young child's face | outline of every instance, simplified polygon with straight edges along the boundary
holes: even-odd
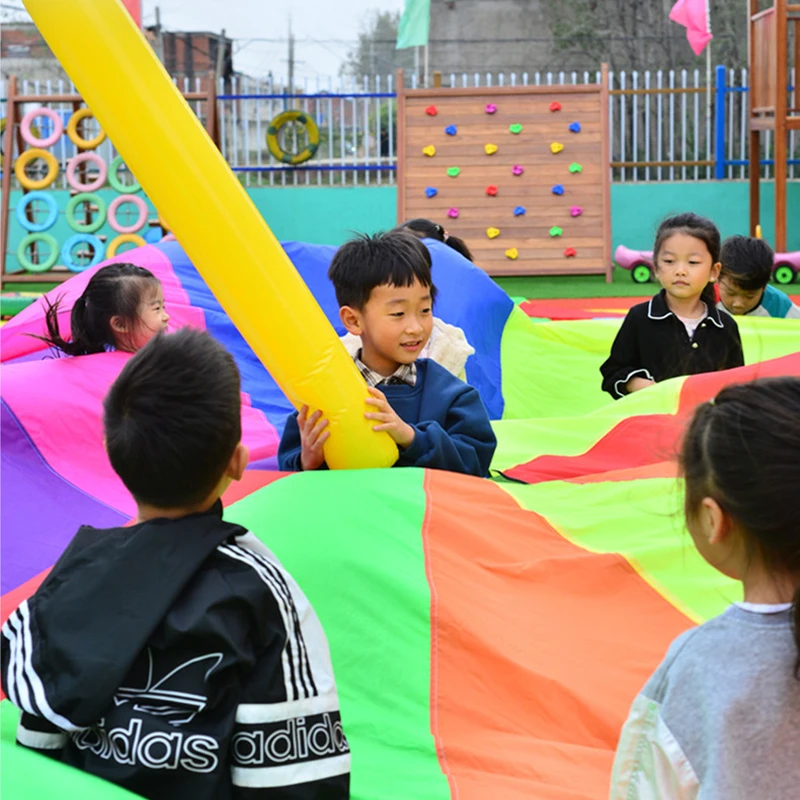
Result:
[[[742,289],[730,277],[722,277],[719,282],[720,299],[727,310],[736,315],[742,315],[747,314],[757,307],[761,300],[764,293],[764,288],[749,290]]]
[[[359,314],[362,344],[362,359],[367,366],[384,375],[390,375],[402,364],[412,364],[419,356],[431,334],[433,323],[431,289],[416,281],[409,287],[382,285],[373,289],[369,299]]]
[[[139,308],[137,325],[132,334],[132,351],[138,351],[158,333],[166,330],[170,318],[166,311],[163,293],[163,288],[160,283],[156,287],[145,293]]]
[[[706,285],[720,273],[720,263],[714,263],[706,245],[702,240],[690,235],[678,232],[668,237],[664,242],[659,252],[655,267],[656,275],[659,281],[668,294],[677,299],[689,299],[699,297]]]

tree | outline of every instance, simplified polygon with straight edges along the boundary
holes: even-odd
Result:
[[[375,11],[369,17],[359,33],[356,48],[350,51],[341,69],[342,74],[349,75],[359,79],[368,76],[389,74],[400,68],[408,70],[413,68],[414,58],[412,49],[395,50],[400,13],[396,12],[381,12]]]

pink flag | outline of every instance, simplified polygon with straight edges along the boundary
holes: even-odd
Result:
[[[677,0],[668,15],[671,20],[686,27],[688,41],[694,53],[699,56],[713,37],[710,31],[710,23],[707,0]]]

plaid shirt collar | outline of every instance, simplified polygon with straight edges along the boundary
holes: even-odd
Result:
[[[354,358],[355,363],[366,382],[369,387],[376,387],[380,385],[389,385],[406,384],[413,387],[416,383],[417,371],[416,363],[406,364],[401,364],[390,377],[384,376],[365,365],[361,360],[361,351],[360,349]]]

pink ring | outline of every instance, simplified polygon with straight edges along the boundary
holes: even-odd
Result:
[[[66,172],[67,181],[70,187],[80,192],[93,192],[98,190],[105,184],[107,176],[107,166],[105,161],[97,154],[93,152],[84,152],[70,159]],[[80,183],[75,173],[77,168],[84,162],[90,162],[97,166],[99,171],[98,177],[90,183],[84,184]]]
[[[20,125],[20,132],[24,141],[33,147],[42,148],[46,148],[50,147],[56,143],[63,133],[64,128],[63,121],[59,114],[55,111],[42,105],[26,113],[23,118]],[[53,123],[53,132],[49,137],[43,138],[36,138],[31,131],[31,127],[35,118],[40,116],[49,118]]]
[[[107,214],[108,223],[115,232],[123,234],[128,234],[136,232],[146,223],[149,212],[144,200],[139,196],[131,194],[124,194],[118,196],[112,200],[109,206]],[[138,218],[133,225],[124,226],[119,223],[116,218],[116,213],[120,206],[125,202],[130,202],[136,206],[139,212]]]

